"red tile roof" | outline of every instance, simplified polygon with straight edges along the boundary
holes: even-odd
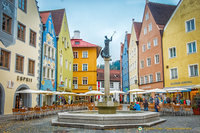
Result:
[[[79,48],[77,47],[83,48],[88,47],[89,48],[96,47],[97,49],[97,57],[98,57],[100,52],[102,48],[100,46],[93,44],[90,43],[82,40],[83,39],[71,39],[71,44],[73,48]],[[75,42],[79,42],[79,44],[75,44]]]
[[[120,70],[110,70],[110,81],[113,81],[120,82]],[[97,81],[104,81],[104,69],[97,69]]]
[[[129,49],[130,40],[131,34],[127,34],[127,39],[128,47]]]
[[[158,25],[164,25],[166,24],[173,13],[176,7],[176,5],[171,5],[156,3],[150,2],[149,1],[148,6],[155,20]]]
[[[40,13],[50,12],[52,16],[52,18],[54,25],[56,36],[58,36],[59,35],[62,24],[63,19],[65,11],[65,9],[59,9],[55,10],[43,11]]]
[[[134,28],[136,33],[136,37],[138,41],[139,40],[139,36],[141,31],[142,23],[143,22],[134,22],[133,25],[134,23]]]
[[[40,14],[41,20],[43,24],[46,24],[46,22],[50,14],[50,12],[40,12]]]

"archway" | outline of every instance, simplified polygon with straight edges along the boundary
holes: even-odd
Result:
[[[15,93],[14,96],[13,108],[30,107],[32,107],[32,94],[20,93]],[[30,89],[28,86],[23,84],[24,85],[20,85],[16,90],[16,92],[18,91],[27,90],[25,89]]]
[[[4,110],[5,96],[5,92],[3,87],[0,83],[0,115],[3,115],[4,114]]]

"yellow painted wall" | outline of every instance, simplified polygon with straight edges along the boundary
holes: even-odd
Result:
[[[91,86],[92,86],[92,90],[96,90],[97,88],[97,84],[96,86],[97,80],[97,52],[97,48],[73,48],[74,53],[75,52],[78,52],[78,59],[74,59],[74,64],[78,64],[78,72],[74,72],[73,75],[73,77],[77,77],[78,79],[78,89],[73,89],[73,92],[78,93],[84,93],[89,91],[88,87]],[[88,77],[88,85],[83,85],[82,82],[82,77]],[[82,58],[82,51],[88,51],[88,58]],[[88,64],[88,71],[82,71],[82,64]]]
[[[200,1],[198,0],[183,0],[180,5],[177,9],[174,15],[165,28],[163,38],[163,51],[164,65],[165,83],[165,87],[186,86],[198,84],[200,83],[200,79],[198,75],[198,77],[189,77],[189,64],[196,64],[200,65],[200,14],[199,16],[200,10]],[[190,32],[186,32],[185,26],[185,22],[188,20],[193,19],[191,18],[195,18],[195,24],[196,30]],[[196,39],[197,47],[197,53],[189,54],[187,54],[187,43],[190,42],[195,41]],[[172,80],[170,80],[170,68],[175,68],[174,67],[178,68],[178,79]],[[176,48],[177,57],[175,58],[169,59],[169,48],[175,46]],[[188,81],[192,83],[184,83]],[[166,68],[167,65],[169,68]]]
[[[62,80],[65,82],[66,77],[68,81],[65,91],[71,91],[73,86],[72,87],[73,75],[73,54],[72,50],[70,37],[68,25],[67,20],[66,14],[65,12],[61,28],[59,35],[59,38],[57,42],[58,49],[57,50],[57,62],[58,60],[57,69],[57,85],[58,87],[61,81],[60,76],[61,74],[63,78]],[[64,37],[65,37],[67,42],[69,43],[69,47],[65,48],[64,43],[62,39]],[[60,62],[60,56],[62,50],[63,60],[63,64],[61,67]],[[64,91],[62,88],[57,87],[57,90]],[[66,59],[68,63],[68,66],[66,70],[66,67]],[[69,80],[71,80],[71,89],[69,85],[69,83],[70,85]],[[71,64],[71,71],[70,68],[70,62]]]
[[[26,26],[25,38],[25,42],[21,41],[17,39],[15,44],[6,48],[0,41],[0,48],[6,49],[7,50],[11,52],[10,56],[10,69],[9,71],[1,69],[0,70],[0,82],[2,85],[4,89],[5,93],[5,99],[4,114],[11,114],[12,112],[13,105],[14,99],[14,95],[16,90],[19,86],[24,84],[28,86],[29,88],[33,90],[37,90],[39,89],[37,85],[40,83],[37,79],[39,77],[39,73],[38,72],[39,68],[38,64],[40,60],[38,60],[38,56],[40,55],[39,51],[40,47],[39,48],[40,39],[39,41],[40,35],[40,27],[41,21],[40,23],[40,18],[35,0],[31,0],[27,1],[27,11],[25,14],[22,10],[18,8],[17,11],[17,19],[18,21]],[[24,72],[23,74],[17,73],[15,71],[16,54],[18,54],[24,56]],[[28,73],[28,60],[29,58],[35,60],[35,76],[29,76]],[[37,33],[36,48],[32,46],[29,45],[30,28]],[[21,81],[17,81],[17,76],[27,77],[32,79],[32,82]],[[11,89],[7,88],[7,84],[9,80],[13,81],[15,86]],[[36,99],[37,95],[32,95],[32,106],[35,107],[37,103]]]

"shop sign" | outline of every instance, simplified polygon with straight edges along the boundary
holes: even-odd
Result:
[[[192,81],[184,81],[180,82],[174,82],[169,85],[174,85],[185,84],[192,83]]]
[[[41,80],[41,84],[44,85],[45,83],[44,79],[42,82]]]
[[[32,78],[25,77],[21,76],[17,76],[17,81],[30,82],[32,82]]]

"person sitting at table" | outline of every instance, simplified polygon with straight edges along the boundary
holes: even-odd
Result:
[[[138,102],[136,102],[133,108],[135,109],[133,110],[140,111],[141,111],[140,106]]]

